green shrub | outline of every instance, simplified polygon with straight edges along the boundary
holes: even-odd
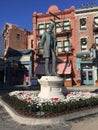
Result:
[[[28,112],[29,113],[36,112],[40,109],[37,108],[37,104],[34,102],[32,105],[32,107],[30,103],[19,100],[18,98],[14,96],[9,96],[8,94],[4,96],[1,98],[15,109],[23,112]]]
[[[36,101],[32,101],[32,106],[30,103],[19,100],[18,98],[14,96],[9,96],[7,93],[6,95],[1,98],[15,109],[19,111],[22,111],[22,113],[26,113],[25,112],[30,114],[35,113],[36,115],[36,112],[41,111],[45,112],[46,113],[57,113],[57,114],[59,113],[66,112],[66,113],[78,110],[82,110],[80,109],[83,108],[92,107],[98,105],[98,98],[96,97],[92,97],[88,99],[83,100],[81,99],[78,101],[72,101],[65,103],[67,102],[62,102],[58,101],[60,102],[53,101],[52,103],[48,102],[42,103],[43,104],[39,106]]]

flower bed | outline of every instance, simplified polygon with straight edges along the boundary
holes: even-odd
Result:
[[[10,105],[18,112],[21,114],[29,116],[38,117],[46,117],[55,116],[72,112],[81,110],[86,109],[97,106],[98,104],[98,94],[90,92],[69,92],[65,97],[65,99],[61,100],[57,97],[49,99],[50,100],[44,99],[42,99],[38,98],[37,93],[36,95],[34,91],[13,91],[3,97],[3,100],[7,102]]]

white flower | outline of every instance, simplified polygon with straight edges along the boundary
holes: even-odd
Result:
[[[58,102],[68,103],[69,102],[75,102],[76,101],[88,99],[92,97],[98,97],[98,94],[89,92],[80,92],[82,91],[76,92],[76,91],[68,93],[66,97],[64,98],[66,99],[60,100],[56,100],[58,101],[53,100],[49,99],[51,100],[47,99],[43,99],[38,97],[36,92],[34,91],[14,91],[9,93],[10,96],[14,96],[18,98],[20,100],[25,100],[31,104],[31,105],[35,103],[36,103],[39,108],[40,105],[41,107],[43,103],[46,104],[44,103],[52,104],[50,105],[55,104]]]

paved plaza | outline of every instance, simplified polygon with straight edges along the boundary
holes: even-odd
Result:
[[[62,122],[62,124],[52,125],[42,125],[38,126],[37,124],[37,126],[29,125],[22,124],[15,122],[12,118],[5,110],[1,105],[0,108],[0,130],[14,130],[12,129],[17,130],[70,130],[71,126],[66,122]]]
[[[0,107],[0,130],[14,130],[12,129],[17,130],[98,130],[98,114],[82,118],[70,121],[65,121],[59,124],[55,125],[39,125],[41,126],[37,125],[38,126],[28,125],[22,124],[15,122],[12,118],[5,110],[1,105]]]
[[[98,114],[93,115],[82,118],[69,121],[63,121],[60,123],[53,125],[55,124],[46,125],[42,124],[44,125],[28,125],[19,123],[13,120],[13,119],[1,105],[0,107],[0,130],[14,130],[12,129],[17,130],[98,130]],[[12,90],[8,89],[10,90],[6,89],[1,89],[0,91],[0,95],[2,95],[7,92]],[[95,87],[94,89],[96,89]]]

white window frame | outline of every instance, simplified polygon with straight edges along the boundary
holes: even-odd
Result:
[[[87,37],[82,37],[80,40],[81,47],[81,51],[83,51],[87,50],[87,43],[83,44],[81,43],[82,39],[86,39],[87,42]]]
[[[87,29],[87,18],[83,17],[84,18],[80,18],[80,30],[86,30]],[[84,19],[86,20],[86,21],[85,25],[81,25],[81,20]]]
[[[65,29],[69,30],[70,28],[70,21],[69,20],[65,20],[63,21],[64,29]]]
[[[94,18],[94,27],[98,27],[98,16],[97,16],[95,17]]]
[[[67,52],[70,50],[70,40],[64,40],[64,51]]]
[[[57,41],[57,52],[60,53],[63,51],[63,42],[61,41]]]
[[[43,34],[45,30],[44,27],[45,27],[44,23],[40,23],[42,24],[38,24],[38,34],[42,35]]]
[[[98,51],[98,37],[95,37],[96,48]]]
[[[62,22],[57,22],[56,25],[56,32],[59,33],[62,31]]]
[[[52,23],[45,23],[46,27],[46,31],[48,31],[49,25]]]

